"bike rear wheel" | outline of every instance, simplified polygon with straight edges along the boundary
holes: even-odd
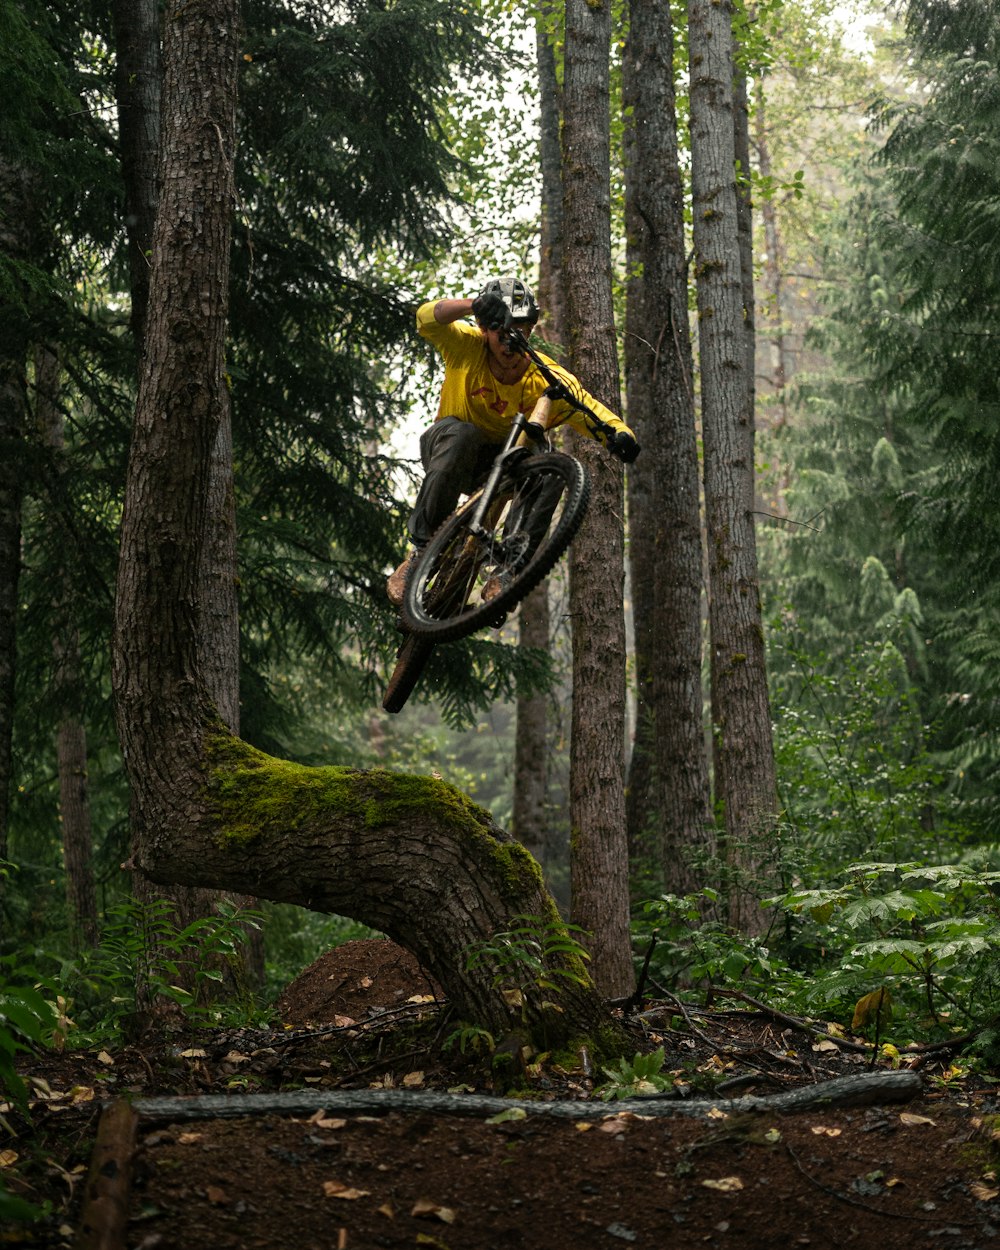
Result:
[[[450,516],[430,540],[410,574],[401,611],[403,622],[418,637],[439,642],[460,638],[498,622],[548,574],[569,545],[583,521],[589,498],[589,483],[585,468],[574,458],[558,451],[530,455],[512,465],[499,489],[495,515],[486,521],[484,537],[471,533],[470,524],[480,499],[477,494]]]
[[[391,713],[398,713],[406,703],[425,667],[435,644],[410,633],[398,648],[396,665],[386,689],[382,705],[384,710]]]

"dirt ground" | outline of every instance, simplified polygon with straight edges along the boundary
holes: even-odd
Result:
[[[95,1178],[87,1175],[102,1108],[128,1096],[140,1110],[129,1185],[123,1246],[131,1250],[346,1250],[423,1246],[449,1250],[586,1250],[622,1246],[753,1250],[778,1247],[981,1250],[1000,1246],[1000,1148],[991,1139],[1000,1102],[991,1082],[956,1075],[946,1052],[921,1057],[921,1093],[910,1102],[794,1112],[726,1110],[726,1097],[763,1096],[867,1071],[865,1056],[760,1012],[717,1001],[712,1010],[679,1014],[675,1003],[635,1021],[637,1049],[663,1045],[679,1090],[721,1105],[696,1117],[622,1113],[615,1102],[594,1102],[601,1072],[561,1069],[544,1060],[517,1077],[533,1096],[508,1100],[510,1111],[474,1110],[477,1096],[501,1094],[489,1065],[444,1043],[453,1029],[428,980],[409,955],[387,942],[357,942],[325,955],[288,988],[277,1005],[282,1024],[269,1030],[200,1031],[103,1052],[34,1056],[21,1065],[33,1091],[34,1129],[0,1141],[7,1188],[53,1210],[45,1223],[0,1228],[0,1244],[62,1250],[99,1244],[79,1236],[94,1211]],[[178,1108],[204,1107],[199,1098],[221,1094],[254,1112],[181,1118]],[[259,1111],[254,1100],[271,1093],[319,1102],[282,1115]],[[378,1095],[377,1110],[338,1108],[337,1100]],[[577,1100],[580,1116],[538,1113]]]

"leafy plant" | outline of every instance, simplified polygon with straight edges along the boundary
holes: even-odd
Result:
[[[753,985],[773,981],[780,962],[761,938],[751,938],[729,931],[720,920],[710,918],[720,896],[717,891],[707,888],[689,895],[664,894],[643,902],[632,924],[633,943],[637,949],[647,946],[655,936],[656,942],[650,964],[653,980],[670,987],[706,982],[722,985],[739,983]]]
[[[801,927],[811,930],[810,943],[825,950],[829,970],[811,984],[805,996],[807,1004],[842,1010],[847,1001],[879,984],[891,987],[897,1018],[905,1018],[913,1031],[930,1026],[951,1026],[956,1013],[967,1027],[995,1015],[1000,991],[1000,961],[996,955],[1000,938],[1000,872],[964,864],[863,862],[849,866],[844,884],[834,887],[792,890],[774,902]]]
[[[24,970],[16,980],[9,979],[7,970],[13,966],[13,959],[0,959],[0,1089],[5,1097],[25,1118],[29,1117],[27,1088],[14,1066],[16,1055],[37,1046],[48,1045],[56,1025],[56,1013],[37,986],[23,984]],[[9,1192],[0,1178],[0,1224],[7,1221],[28,1222],[43,1218],[45,1211]],[[1,1113],[0,1125],[10,1131]]]
[[[457,1046],[462,1056],[469,1052],[478,1055],[484,1051],[491,1054],[496,1050],[496,1043],[492,1034],[486,1029],[477,1026],[465,1024],[454,1030],[442,1043],[443,1049],[447,1051]]]
[[[585,966],[590,957],[574,934],[585,932],[577,926],[567,924],[557,917],[550,918],[518,914],[513,919],[522,923],[471,947],[467,954],[466,968],[469,972],[487,965],[492,970],[494,986],[510,992],[522,991],[531,986],[557,994],[565,982],[586,985],[589,979]]]
[[[163,899],[144,904],[131,901],[113,909],[98,946],[63,966],[61,979],[68,995],[73,997],[80,1041],[86,1042],[116,1034],[123,1024],[166,1003],[172,1003],[191,1019],[207,1023],[220,1020],[225,1008],[211,1001],[210,987],[224,982],[224,967],[238,965],[240,946],[247,940],[246,927],[259,928],[260,914],[220,904],[218,917],[198,919],[181,928],[175,923],[172,905]]]
[[[659,1093],[672,1088],[672,1076],[661,1074],[665,1059],[665,1049],[661,1046],[655,1051],[643,1054],[637,1052],[631,1060],[620,1058],[616,1067],[603,1066],[602,1071],[610,1078],[607,1083],[597,1087],[595,1091],[599,1097],[606,1101],[629,1098],[638,1095]]]
[[[21,976],[15,981],[8,978],[7,971],[14,964],[11,958],[0,960],[0,1089],[23,1115],[28,1115],[27,1089],[14,1067],[14,1056],[33,1047],[47,1045],[56,1026],[56,1013],[38,987],[24,984]]]

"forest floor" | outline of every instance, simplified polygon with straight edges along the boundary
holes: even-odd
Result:
[[[442,1044],[453,1027],[413,958],[389,942],[355,942],[323,956],[285,991],[277,1006],[281,1024],[264,1030],[196,1030],[105,1051],[33,1054],[19,1065],[31,1088],[33,1125],[0,1144],[7,1189],[52,1210],[44,1222],[0,1227],[0,1246],[114,1250],[355,1250],[422,1246],[448,1250],[613,1250],[618,1246],[762,1250],[776,1247],[983,1250],[1000,1245],[1000,1085],[956,1071],[945,1051],[921,1055],[916,1097],[858,1106],[743,1111],[739,1098],[820,1086],[831,1078],[864,1077],[869,1063],[858,1049],[730,999],[702,1011],[649,1003],[635,1021],[637,1051],[663,1044],[685,1114],[645,1114],[593,1098],[604,1074],[543,1063],[518,1075],[521,1095],[500,1115],[479,1096],[500,1094],[488,1065]],[[132,1100],[133,1137],[109,1144],[104,1132],[122,1098]],[[268,1094],[300,1101],[277,1112],[256,1105]],[[569,1100],[579,1105],[562,1116],[545,1113]],[[107,1146],[99,1177],[90,1157]],[[17,1130],[16,1116],[7,1110],[0,1123]]]

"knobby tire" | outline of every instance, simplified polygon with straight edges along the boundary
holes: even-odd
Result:
[[[498,494],[509,498],[502,515],[494,524],[487,544],[472,536],[468,528],[480,497],[476,494],[447,519],[430,540],[408,578],[401,614],[404,625],[417,637],[435,643],[461,638],[489,625],[494,627],[549,573],[575,537],[586,513],[590,490],[586,469],[576,459],[562,452],[542,452],[514,463]],[[488,603],[477,597],[491,569],[502,565],[509,579]],[[518,542],[530,548],[522,563],[506,563],[502,553],[517,549]],[[534,503],[521,508],[529,523],[520,527],[513,521],[519,502],[534,497]],[[528,535],[532,519],[546,528],[539,538]],[[551,509],[539,502],[543,491],[556,500]]]
[[[384,710],[391,713],[398,713],[406,703],[426,665],[435,644],[410,633],[399,648],[395,667],[386,689],[382,705]]]

